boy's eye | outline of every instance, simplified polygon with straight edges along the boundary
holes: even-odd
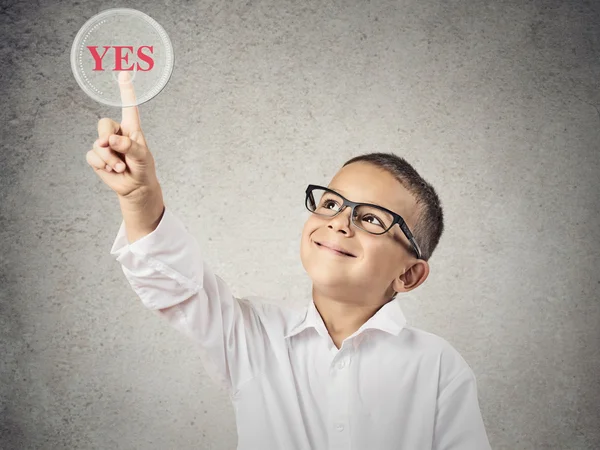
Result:
[[[339,208],[339,204],[336,201],[328,199],[329,200],[325,200],[322,205],[324,208],[331,209],[337,209]]]
[[[363,216],[361,220],[368,223],[379,226],[383,228],[384,226],[382,222],[379,218],[372,214],[367,214]]]

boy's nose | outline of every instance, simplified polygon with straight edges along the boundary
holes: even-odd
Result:
[[[336,231],[343,231],[349,233],[351,226],[351,218],[352,208],[347,206],[335,216],[331,218],[328,226],[332,228]]]

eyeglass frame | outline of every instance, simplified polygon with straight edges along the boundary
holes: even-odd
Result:
[[[347,199],[339,193],[327,187],[317,185],[309,184],[306,190],[305,206],[308,211],[312,213],[320,216],[332,218],[337,216],[339,214],[347,207],[351,207],[351,213],[350,222],[359,229],[373,235],[382,235],[388,232],[396,224],[398,224],[414,250],[418,259],[422,259],[422,253],[414,237],[404,219],[398,214],[382,206],[369,203],[353,202]],[[392,223],[386,230],[381,233],[375,233],[365,230],[354,223],[354,211],[357,206],[368,206],[380,209],[392,215],[393,219]],[[322,189],[338,196],[343,200],[343,202],[339,210],[333,215],[321,214],[311,210],[308,206],[309,195],[311,195],[314,189]]]

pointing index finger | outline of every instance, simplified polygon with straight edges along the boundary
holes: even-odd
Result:
[[[128,72],[124,71],[119,73],[118,78],[122,104],[122,121],[121,126],[125,135],[130,136],[133,131],[141,131],[141,123],[137,106],[135,92],[131,77]]]

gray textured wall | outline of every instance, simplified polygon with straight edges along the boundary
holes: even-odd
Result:
[[[209,263],[238,295],[259,295],[301,308],[310,298],[310,282],[299,261],[299,235],[307,213],[303,208],[303,192],[307,183],[326,183],[345,160],[363,151],[393,151],[407,158],[438,189],[446,211],[446,231],[431,262],[430,279],[402,302],[409,323],[447,338],[463,355],[477,375],[482,412],[493,449],[600,449],[599,273],[600,3],[593,1],[440,1],[428,0],[335,2],[266,0],[224,5],[222,1],[2,2],[1,23],[0,287],[0,449],[234,449],[236,442],[234,413],[226,395],[208,380],[193,345],[142,307],[109,251],[121,221],[115,194],[96,177],[84,158],[95,139],[98,118],[108,116],[120,121],[120,110],[95,103],[77,86],[69,65],[70,47],[78,30],[90,16],[113,6],[139,9],[162,23],[173,43],[177,62],[170,83],[158,97],[140,107],[143,128],[156,161],[166,201],[198,239]],[[275,220],[256,210],[270,200],[288,205]]]

